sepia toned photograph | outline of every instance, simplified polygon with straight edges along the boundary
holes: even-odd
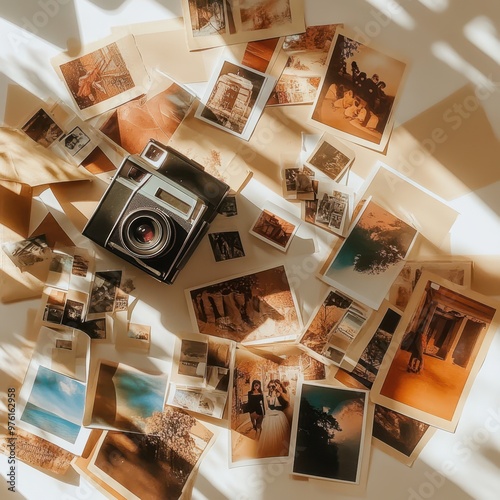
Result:
[[[182,339],[178,364],[178,374],[198,378],[204,380],[207,366],[207,354],[208,346],[207,342],[197,341],[185,339]]]
[[[161,91],[151,96],[141,96],[119,106],[104,117],[99,127],[100,131],[129,154],[140,154],[152,138],[163,144],[167,144],[170,138],[188,113],[196,97],[183,87],[165,77],[165,81],[161,86],[169,85]]]
[[[15,431],[16,457],[23,462],[31,466],[41,468],[58,475],[64,475],[71,467],[71,461],[75,458],[74,454],[38,436],[37,436],[18,427]],[[5,436],[0,439],[0,453],[8,456],[10,452],[9,445],[11,442],[9,437]]]
[[[261,356],[238,346],[236,353],[231,400],[231,415],[230,419],[231,435],[230,464],[235,465],[247,465],[251,463],[281,461],[278,459],[289,457],[291,426],[298,376],[297,367],[281,365],[280,358]]]
[[[61,65],[60,69],[64,78],[79,109],[84,109],[99,103],[134,87],[134,82],[123,57],[116,43],[112,43],[98,50]]]
[[[47,260],[52,257],[52,250],[48,247],[45,235],[42,235],[15,242],[2,243],[2,249],[4,252],[16,266],[22,269]]]
[[[246,256],[245,255],[240,235],[238,231],[225,231],[227,232],[209,233],[208,236],[212,251],[216,262],[224,261],[242,257]]]
[[[294,424],[294,433],[295,441],[292,470],[293,474],[352,484],[360,484],[362,476],[362,462],[368,459],[369,451],[366,438],[370,433],[368,417],[369,392],[364,390],[336,387],[310,382],[302,382],[297,400],[299,405]]]
[[[355,159],[355,152],[349,148],[336,138],[328,134],[323,134],[316,146],[306,160],[305,164],[311,168],[316,169],[334,181],[339,181]]]
[[[404,312],[412,293],[423,271],[427,270],[458,285],[469,287],[471,286],[472,265],[472,261],[407,261],[398,276],[395,280],[389,292],[389,301]]]
[[[274,78],[266,74],[227,60],[221,59],[215,68],[202,101],[196,110],[195,117],[222,130],[228,132],[245,140],[249,140],[262,113],[267,100],[275,82]]]
[[[181,388],[170,383],[167,401],[169,405],[184,409],[192,412],[218,419],[222,419],[224,415],[228,394],[221,392],[215,392],[211,390]]]
[[[296,167],[292,167],[288,168],[282,168],[283,190],[283,197],[286,199],[297,199],[297,177],[299,173],[300,169]]]
[[[127,332],[127,337],[130,339],[143,341],[149,343],[150,339],[151,332],[151,328],[149,325],[145,325],[136,323],[129,322]]]
[[[387,360],[383,364],[371,390],[374,402],[436,427],[453,432],[457,424],[465,399],[477,372],[482,363],[497,324],[497,303],[488,298],[452,283],[427,271],[422,274],[407,308],[406,320],[400,326],[389,347]]]
[[[367,305],[373,309],[378,309],[403,266],[407,255],[411,248],[417,235],[417,231],[404,221],[370,200],[365,205],[339,250],[321,277],[325,282]]]
[[[329,50],[337,28],[343,25],[333,25],[307,26],[305,33],[286,36],[282,46],[282,51],[288,56],[284,68],[268,101],[267,105],[313,104],[321,80],[326,70],[326,63]]]
[[[294,292],[290,286],[284,265],[272,268],[211,283],[186,290],[188,306],[193,325],[197,332],[255,345],[275,342],[281,340],[295,340],[303,327]]]
[[[400,94],[406,67],[406,63],[392,57],[347,35],[342,29],[337,29],[328,57],[327,68],[312,108],[311,119],[315,125],[340,137],[378,151],[383,151],[387,144],[394,123],[394,113]]]
[[[74,300],[68,298],[65,303],[63,315],[62,320],[62,324],[68,326],[72,328],[79,328],[84,318],[85,314],[85,303]]]
[[[304,10],[303,3],[299,0],[273,0],[272,2],[261,0],[182,0],[182,9],[183,17],[186,21],[186,31],[188,47],[190,51],[226,45],[238,44],[275,38],[305,31]]]
[[[44,109],[39,109],[21,128],[29,137],[42,146],[48,148],[64,134],[63,130],[60,128]]]
[[[145,419],[155,413],[162,411],[166,394],[167,377],[161,373],[154,374],[145,372],[124,364],[100,360],[97,369],[95,383],[90,393],[91,409],[90,420],[84,424],[94,428],[112,429],[133,432],[145,432]]]
[[[374,445],[381,449],[386,453],[394,457],[408,466],[412,465],[425,445],[430,439],[436,430],[429,425],[395,411],[386,408],[380,405],[375,405],[373,429],[372,434],[374,441]]]
[[[202,457],[212,444],[214,435],[202,422],[180,409],[166,406],[163,410],[146,419],[146,433],[142,434],[110,431],[103,433],[92,453],[88,470],[104,481],[108,488],[112,488],[113,496],[134,499],[176,499],[181,498],[185,486]],[[178,429],[183,431],[171,432],[170,429]]]
[[[268,210],[264,209],[260,214],[250,229],[251,234],[280,250],[286,252],[298,227],[297,223],[291,222]],[[292,217],[290,214],[290,220]]]
[[[81,48],[80,53],[77,57],[71,57],[64,52],[53,58],[51,62],[56,72],[65,85],[81,117],[86,120],[111,109],[140,95],[145,93],[146,83],[150,80],[132,34],[121,38],[111,37]]]
[[[87,257],[82,255],[75,254],[73,257],[72,268],[72,275],[78,276],[84,278],[86,278],[89,271],[89,261]]]
[[[49,286],[68,290],[73,266],[73,258],[69,255],[65,253],[54,252],[54,254],[50,262],[49,271],[46,281],[46,285]]]

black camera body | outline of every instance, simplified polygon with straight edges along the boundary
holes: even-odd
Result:
[[[124,159],[94,212],[83,230],[83,234],[101,246],[136,266],[162,282],[172,284],[208,230],[229,190],[229,186],[205,171],[203,167],[171,148],[151,139],[140,155],[130,155]]]

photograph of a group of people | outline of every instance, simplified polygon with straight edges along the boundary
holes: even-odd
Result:
[[[230,460],[233,465],[245,465],[250,461],[290,456],[291,428],[297,390],[300,375],[317,380],[325,376],[324,365],[305,354],[285,356],[285,360],[269,353],[261,354],[242,347],[237,347],[236,351],[231,398],[231,447]]]
[[[337,32],[324,78],[316,101],[313,107],[311,119],[324,127],[331,127],[345,134],[354,142],[365,141],[369,144],[378,145],[383,148],[388,138],[386,132],[390,133],[392,112],[404,74],[406,64],[345,35]]]

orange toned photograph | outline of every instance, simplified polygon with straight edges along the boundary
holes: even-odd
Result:
[[[496,323],[497,305],[475,293],[429,273],[424,273],[408,306],[413,312],[392,342],[387,353],[393,353],[391,360],[385,360],[373,387],[373,401],[434,426],[454,432],[464,402],[483,359],[494,332],[492,325]]]

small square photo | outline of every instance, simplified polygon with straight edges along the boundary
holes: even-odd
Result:
[[[264,209],[260,214],[250,230],[250,233],[262,240],[283,251],[287,250],[298,227],[299,226],[290,222],[268,210]]]
[[[226,232],[212,233],[208,235],[214,257],[217,262],[243,257],[245,256],[245,254],[239,233],[238,231],[230,231]]]

